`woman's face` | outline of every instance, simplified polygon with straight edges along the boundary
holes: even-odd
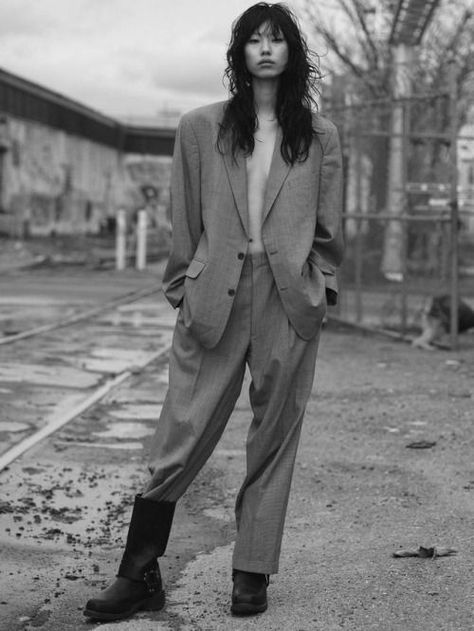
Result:
[[[277,78],[286,68],[288,61],[288,45],[282,33],[272,34],[272,26],[266,21],[255,31],[245,45],[245,57],[247,68],[251,75],[256,78],[263,79]]]

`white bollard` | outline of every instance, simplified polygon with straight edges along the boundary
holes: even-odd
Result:
[[[126,265],[126,212],[124,209],[120,209],[117,211],[116,222],[116,269],[121,270],[125,269]]]
[[[142,209],[138,211],[137,231],[136,254],[136,269],[140,270],[144,270],[146,266],[146,250],[147,228],[147,211]]]

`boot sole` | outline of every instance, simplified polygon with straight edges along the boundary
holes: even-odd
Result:
[[[97,611],[87,608],[83,611],[83,615],[95,620],[112,621],[124,619],[131,617],[134,614],[139,611],[159,611],[165,606],[165,592],[162,591],[157,594],[155,594],[150,598],[140,601],[132,607],[123,612],[113,612]]]
[[[231,605],[231,613],[236,616],[249,616],[254,615],[265,612],[267,609],[267,602],[260,605],[254,605],[247,603],[237,603]]]

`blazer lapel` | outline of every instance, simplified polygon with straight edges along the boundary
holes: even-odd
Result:
[[[264,222],[270,211],[288,173],[290,169],[290,165],[285,163],[281,154],[282,130],[279,128],[277,133],[267,184],[263,208],[262,223]]]
[[[247,177],[245,157],[242,151],[237,151],[234,159],[229,148],[223,155],[224,162],[236,205],[245,231],[248,236],[249,228],[248,207],[247,184]],[[264,200],[262,223],[264,222],[270,211],[288,173],[291,166],[285,163],[281,154],[282,131],[279,129],[276,137]]]
[[[235,203],[237,208],[245,231],[248,237],[249,231],[248,208],[247,185],[247,178],[245,158],[242,151],[236,151],[235,161],[229,148],[223,155],[226,170],[232,191]]]

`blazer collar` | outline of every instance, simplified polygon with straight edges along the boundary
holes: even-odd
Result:
[[[227,174],[232,190],[234,198],[242,223],[247,234],[249,229],[248,206],[246,161],[242,151],[238,150],[234,159],[229,148],[223,153],[223,157]],[[277,132],[265,194],[262,219],[262,224],[271,210],[277,196],[290,169],[290,165],[286,164],[282,157],[280,148],[282,139],[282,132],[280,127]]]

